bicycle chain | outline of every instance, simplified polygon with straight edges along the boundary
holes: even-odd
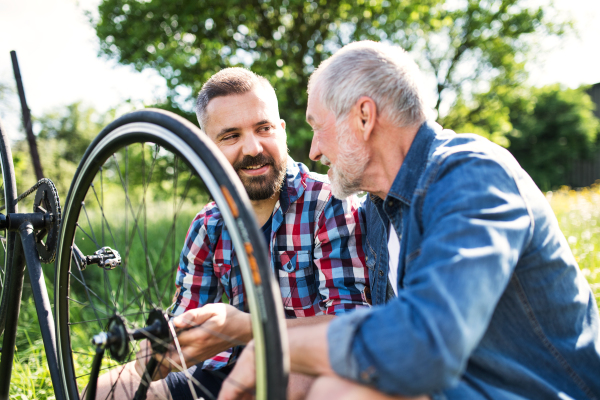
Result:
[[[36,191],[43,185],[47,186],[50,192],[49,196],[50,198],[45,201],[54,209],[47,212],[52,211],[54,218],[52,226],[49,230],[43,230],[36,234],[36,243],[41,261],[45,263],[51,263],[55,260],[58,232],[61,220],[61,213],[60,200],[54,183],[49,178],[43,178],[30,188],[16,198],[15,203],[16,204]],[[33,212],[39,212],[38,206],[38,202],[44,199],[39,199],[34,202],[34,208]],[[0,211],[5,210],[5,205],[1,205]],[[45,237],[47,238],[46,244],[41,240]]]
[[[19,195],[15,201],[15,204],[27,197],[41,186],[41,184],[45,183],[54,188],[54,191],[57,199],[58,197],[54,183],[48,178],[43,178],[39,180],[39,181],[26,191],[20,195]],[[0,207],[0,211],[4,210],[7,206],[3,205],[1,206]]]

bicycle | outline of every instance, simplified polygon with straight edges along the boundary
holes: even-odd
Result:
[[[18,198],[9,142],[0,128],[0,156],[4,215],[0,213],[0,230],[3,246],[0,269],[0,332],[4,330],[0,369],[0,399],[8,398],[25,265],[28,270],[56,399],[94,398],[99,374],[119,370],[120,366],[134,359],[139,340],[148,339],[154,355],[163,354],[167,345],[179,346],[168,308],[175,288],[174,279],[185,234],[194,216],[211,197],[218,206],[233,242],[248,298],[256,351],[257,399],[285,399],[287,383],[287,363],[283,348],[285,337],[281,301],[274,299],[278,289],[269,266],[266,247],[255,220],[245,191],[233,169],[211,141],[194,125],[173,113],[148,109],[127,114],[108,125],[89,146],[75,174],[63,210],[52,181],[44,178]],[[138,387],[126,392],[136,399],[145,399],[159,357],[151,357]],[[40,261],[55,263],[54,313],[53,317]],[[35,192],[33,213],[17,213],[17,201]],[[185,371],[187,367],[180,351],[178,360],[168,360],[176,370]],[[109,396],[118,387],[121,374],[117,374]],[[188,375],[188,383],[194,395],[193,378]],[[210,393],[201,393],[205,398],[214,398]]]

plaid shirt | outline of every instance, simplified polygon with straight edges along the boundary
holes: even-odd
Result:
[[[363,249],[364,229],[362,212],[359,208],[359,200],[354,196],[342,201],[333,197],[327,178],[309,171],[307,167],[288,158],[286,183],[272,214],[271,239],[269,245],[271,268],[278,278],[286,318],[306,317],[328,314],[339,314],[367,305],[364,291],[369,285]],[[241,273],[229,233],[216,204],[212,201],[195,218],[187,234],[176,279],[177,291],[171,311],[175,316],[208,303],[220,302],[223,294],[228,297],[230,304],[243,311],[248,311]],[[219,369],[233,360],[230,349],[206,361],[203,369]]]

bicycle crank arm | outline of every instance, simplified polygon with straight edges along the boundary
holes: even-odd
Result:
[[[24,223],[30,223],[35,230],[48,229],[55,223],[55,215],[51,213],[39,213],[18,213],[0,214],[0,229],[6,229],[10,231],[18,231],[20,226]]]
[[[86,400],[96,400],[97,382],[103,357],[104,356],[105,348],[97,345],[96,353],[92,362],[92,367],[90,375],[90,380],[87,387],[86,392]]]
[[[140,384],[136,392],[133,400],[146,400],[147,392],[152,381],[152,378],[159,364],[158,360],[152,356],[148,362],[144,373],[142,376]]]

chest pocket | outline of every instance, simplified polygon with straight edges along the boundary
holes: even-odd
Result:
[[[280,267],[277,272],[279,277],[279,283],[283,301],[284,309],[289,310],[311,308],[316,299],[318,294],[317,283],[315,277],[315,273],[310,251],[279,251],[278,255],[280,262]]]

